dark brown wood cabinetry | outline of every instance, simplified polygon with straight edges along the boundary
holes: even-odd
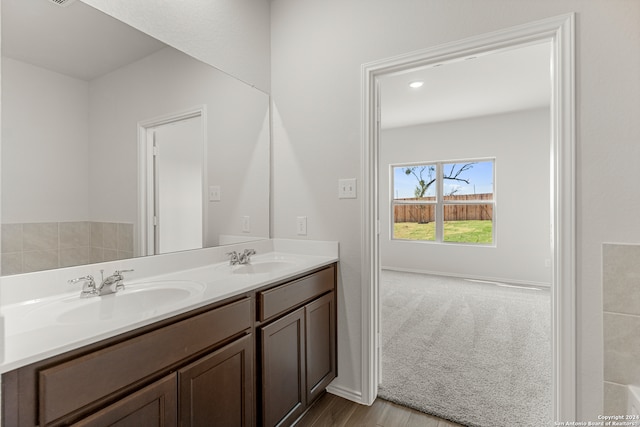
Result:
[[[304,309],[299,309],[268,325],[261,328],[262,348],[262,388],[263,426],[289,425],[299,417],[304,411],[306,406],[305,385],[305,361],[304,340],[305,336],[304,325]]]
[[[326,388],[336,376],[336,331],[335,292],[332,292],[305,306],[305,318],[306,334],[305,338],[306,348],[305,354],[306,358],[306,396],[307,402],[313,402]]]
[[[335,274],[334,268],[329,268],[294,282],[258,294],[259,307],[262,307],[261,315],[265,322],[259,329],[259,335],[261,346],[261,413],[264,427],[281,426],[288,426],[294,423],[323,391],[336,376],[336,345]],[[288,292],[295,285],[296,293]]]
[[[3,374],[2,379],[2,427],[82,426],[155,427],[179,426],[183,427],[214,426],[235,427],[291,425],[323,391],[336,375],[336,265],[331,265],[289,281],[277,283],[176,317]]]
[[[72,425],[74,427],[100,427],[104,426],[123,427],[133,426],[144,427],[172,427],[177,425],[177,411],[176,374],[171,374],[166,377],[136,392]]]
[[[241,427],[253,425],[253,335],[248,335],[219,350],[183,368],[178,371],[180,398],[180,426],[185,427],[210,426]]]

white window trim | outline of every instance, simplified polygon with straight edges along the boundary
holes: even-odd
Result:
[[[401,242],[454,245],[470,245],[476,247],[491,247],[495,248],[497,245],[497,223],[496,219],[497,205],[496,178],[496,158],[493,157],[489,158],[475,158],[458,160],[430,161],[390,164],[390,197],[389,201],[390,208],[389,235],[391,240]],[[469,163],[492,162],[493,188],[492,192],[493,196],[492,200],[463,200],[457,201],[445,200],[444,193],[444,174],[443,165],[448,164]],[[444,207],[447,205],[486,205],[488,204],[493,205],[492,214],[492,243],[456,242],[444,241]],[[435,201],[417,200],[408,201],[395,199],[394,195],[395,185],[395,175],[393,172],[395,168],[409,167],[414,166],[432,166],[436,166],[436,180]],[[427,240],[405,239],[395,237],[395,205],[429,205],[434,206],[435,212],[435,240]]]

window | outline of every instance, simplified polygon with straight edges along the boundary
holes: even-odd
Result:
[[[495,208],[494,185],[494,168],[495,160],[470,160],[398,165],[391,165],[392,186],[393,192],[391,207],[393,220],[392,239],[409,240],[490,245],[494,243],[494,220]]]

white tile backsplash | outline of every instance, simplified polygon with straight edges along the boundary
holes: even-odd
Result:
[[[618,415],[626,413],[627,393],[627,387],[625,386],[605,381],[604,386],[604,415]]]
[[[627,399],[626,386],[630,384],[640,384],[640,328],[640,245],[630,244],[604,244],[602,248],[603,318],[604,362],[604,401],[605,415],[617,415],[626,414]]]
[[[610,312],[640,315],[640,245],[619,245],[607,244],[603,246],[603,303],[604,311]]]

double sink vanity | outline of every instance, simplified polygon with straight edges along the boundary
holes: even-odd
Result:
[[[1,306],[5,321],[4,360],[2,364],[2,426],[200,426],[284,426],[293,424],[321,394],[336,375],[336,322],[337,242],[323,242],[265,241],[249,263],[233,265],[221,258],[230,247],[205,249],[216,262],[192,262],[154,276],[141,274],[149,262],[179,263],[175,258],[186,259],[186,254],[168,254],[151,261],[133,260],[101,266],[117,270],[133,267],[113,294],[80,298],[80,285],[64,284],[69,291],[38,298],[33,297]],[[250,245],[236,245],[240,251]]]

